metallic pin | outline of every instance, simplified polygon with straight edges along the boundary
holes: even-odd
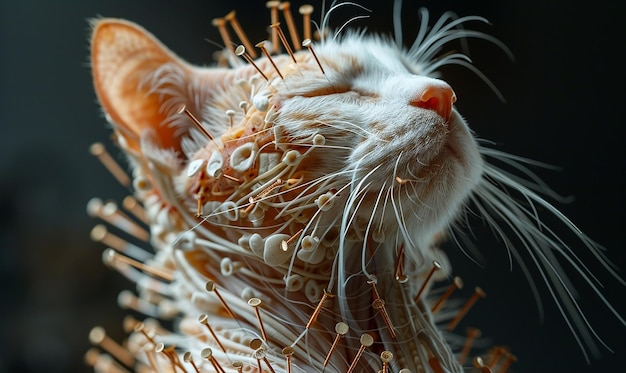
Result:
[[[147,315],[154,316],[157,314],[157,306],[151,303],[144,299],[139,298],[129,290],[123,290],[118,294],[117,301],[119,306],[123,309],[131,309],[139,313]]]
[[[307,38],[302,42],[302,46],[308,49],[313,56],[318,66],[323,74],[325,75],[325,72],[322,66],[322,65],[313,49],[311,40],[309,39],[311,38]]]
[[[292,15],[290,8],[290,2],[285,1],[280,3],[279,9],[283,11],[283,17],[285,18],[293,45],[296,50],[297,51],[301,49],[299,37]]]
[[[396,339],[396,334],[392,323],[386,308],[385,305],[385,301],[379,298],[374,300],[372,305],[375,310],[376,308],[380,312],[392,338],[392,339]]]
[[[481,335],[481,331],[476,328],[468,328],[466,334],[466,339],[463,347],[459,355],[458,361],[460,365],[464,365],[468,357],[475,339]]]
[[[340,322],[335,325],[336,336],[326,357],[323,366],[325,367],[327,366],[329,361],[341,338],[347,333],[349,329],[348,325],[342,322]]]
[[[122,200],[122,205],[125,209],[133,214],[133,215],[147,225],[149,223],[144,210],[139,202],[132,196],[127,196]]]
[[[205,203],[205,199],[207,192],[207,185],[203,183],[198,193],[197,194],[197,206],[196,217],[201,217],[203,213],[203,208]]]
[[[244,210],[244,214],[246,215],[250,213],[253,209],[255,206],[256,202],[253,196],[248,199],[249,204],[248,205]]]
[[[262,373],[263,371],[261,363],[261,359],[257,359],[257,371]]]
[[[504,349],[498,346],[496,346],[496,347],[492,349],[492,355],[490,360],[488,364],[486,364],[489,368],[494,368],[498,361],[501,355],[504,351]]]
[[[272,366],[271,365],[268,358],[267,358],[265,349],[263,348],[259,348],[254,351],[253,355],[254,355],[255,359],[257,359],[257,364],[259,368],[259,372],[264,372],[261,368],[261,361],[262,359],[268,368],[272,373],[276,373]]]
[[[169,355],[171,356],[174,363],[174,365],[179,367],[184,371],[186,372],[186,370],[179,358],[178,355],[175,350],[175,346],[174,345],[170,345],[167,349]]]
[[[285,241],[284,239],[281,243],[281,247],[284,252],[287,252],[289,249],[289,245],[303,232],[303,228],[300,229],[300,230],[293,235],[287,240]]]
[[[220,177],[224,177],[224,178],[234,182],[237,183],[241,183],[242,181],[234,177],[224,173],[222,173],[221,172]]]
[[[433,314],[438,312],[443,306],[445,302],[456,289],[462,289],[463,285],[463,280],[458,276],[454,278],[453,282],[432,307],[431,311]]]
[[[476,356],[473,360],[473,364],[474,368],[480,369],[480,373],[492,373],[492,371],[487,365],[486,367],[483,360],[480,356]]]
[[[399,250],[395,265],[394,276],[397,281],[401,283],[405,283],[408,279],[408,278],[404,273],[404,243],[402,243]]]
[[[194,369],[196,373],[200,373],[200,371],[193,360],[192,355],[191,357],[191,352],[188,351],[184,353],[183,357],[183,361],[184,361],[189,364],[191,364]]]
[[[144,261],[150,259],[153,255],[139,247],[109,232],[105,225],[102,224],[98,224],[91,229],[90,236],[93,241],[101,243],[135,259]]]
[[[106,353],[102,353],[96,348],[90,348],[84,356],[84,360],[86,364],[93,368],[99,367],[94,370],[100,371],[104,371],[108,373],[128,373],[129,371],[121,365],[110,355]]]
[[[248,207],[243,211],[247,214],[249,214],[255,206],[256,202],[260,200],[268,195],[276,188],[283,185],[283,181],[280,179],[278,179],[275,181],[261,192],[254,196],[252,196],[248,199],[249,203]]]
[[[158,367],[155,353],[154,348],[149,348],[155,346],[153,345],[145,345],[144,347],[144,351],[147,357],[150,366],[154,372],[158,372],[159,368]]]
[[[421,342],[422,346],[426,347],[428,359],[428,365],[430,366],[434,373],[445,373],[442,367],[440,362],[436,356],[433,348],[431,340],[428,338],[426,334],[418,334],[418,338]]]
[[[299,12],[303,17],[303,21],[304,39],[311,39],[311,13],[312,15],[314,9],[312,5],[307,4],[299,7]],[[304,43],[303,41],[303,46],[306,47]]]
[[[275,24],[279,21],[278,16],[279,18],[279,9],[280,1],[266,1],[266,7],[270,9],[271,15],[271,24]],[[279,50],[278,35],[276,29],[271,29],[271,33],[272,53],[279,53],[280,49]]]
[[[244,365],[242,361],[234,361],[231,366],[237,370],[237,373],[242,373]]]
[[[173,273],[165,269],[150,266],[133,259],[121,254],[110,248],[109,248],[104,251],[103,256],[105,263],[113,264],[117,261],[124,263],[160,278],[169,282],[173,281],[174,277]]]
[[[290,56],[292,60],[296,65],[297,63],[297,59],[296,61],[295,56],[281,28],[280,27],[280,22],[273,24],[272,23],[271,28],[276,30],[281,41],[287,52]]]
[[[393,353],[390,351],[383,351],[380,356],[383,363],[383,368],[382,373],[389,373],[389,364],[393,359]]]
[[[367,282],[370,286],[372,291],[373,299],[374,300],[380,299],[380,296],[378,292],[376,287],[377,279],[375,275],[371,275],[369,280]]]
[[[319,314],[320,313],[324,303],[326,300],[334,297],[334,295],[330,293],[328,293],[326,289],[323,289],[323,295],[314,312],[311,316],[306,325],[304,328],[308,330],[316,320]]]
[[[506,373],[508,369],[513,362],[517,361],[517,357],[512,354],[508,351],[505,350],[504,353],[506,357],[506,359],[500,366],[498,373]]]
[[[474,304],[479,298],[485,298],[486,294],[480,287],[476,287],[474,293],[463,306],[459,312],[452,321],[451,320],[446,329],[449,331],[455,330],[454,329],[471,308]]]
[[[226,373],[219,363],[215,358],[212,353],[212,349],[210,348],[204,348],[201,352],[201,357],[210,361],[213,366],[217,372],[222,373]]]
[[[89,334],[89,339],[91,343],[102,348],[126,366],[132,369],[135,365],[135,357],[128,350],[106,335],[104,328],[98,326],[93,328],[92,328]]]
[[[206,314],[201,314],[198,319],[199,322],[207,327],[211,335],[218,345],[223,352],[227,352],[226,351],[224,347],[220,341],[212,328],[208,322],[208,315]]]
[[[403,179],[398,176],[397,177],[396,175],[395,180],[398,184],[403,185],[409,182],[409,180],[407,179]]]
[[[422,285],[413,301],[417,302],[416,303],[419,301],[422,294],[426,288],[435,271],[442,268],[441,264],[437,261],[433,261],[433,266],[431,270],[430,270],[422,284]]]
[[[123,330],[127,333],[128,333],[132,332],[137,325],[141,323],[141,321],[140,321],[131,315],[128,315],[124,317],[123,322]]]
[[[270,185],[254,197],[255,201],[257,201],[267,196],[268,195],[276,188],[283,185],[284,183],[282,179],[277,179]]]
[[[256,44],[256,47],[261,49],[262,52],[267,58],[273,67],[280,77],[284,80],[284,78],[277,66],[271,57],[270,53],[267,50],[265,46],[266,43],[267,42],[263,41]]]
[[[445,373],[444,369],[442,368],[441,364],[438,359],[434,356],[430,356],[428,362],[429,366],[430,366],[434,373]]]
[[[127,173],[123,169],[111,156],[107,151],[102,143],[93,143],[90,148],[90,153],[96,157],[115,178],[122,186],[127,187],[131,185],[131,181]]]
[[[285,356],[286,362],[287,373],[292,373],[292,362],[291,362],[293,354],[295,353],[295,351],[293,347],[288,346],[282,349],[282,354]]]
[[[257,350],[263,347],[263,342],[261,339],[255,338],[249,342],[249,347],[253,350]]]
[[[247,114],[248,106],[249,108],[249,103],[246,101],[241,101],[238,106],[239,106],[240,109],[242,109],[244,116]]]
[[[254,309],[259,326],[263,339],[263,340],[267,342],[267,336],[261,317],[259,308],[262,303],[262,300],[258,298],[254,297],[248,300],[248,305],[249,305],[254,308]]]
[[[252,58],[256,58],[257,56],[256,52],[253,49],[252,45],[247,37],[240,24],[236,18],[236,12],[233,10],[227,14],[224,18],[227,22],[229,22],[231,26],[241,41],[250,52]]]
[[[145,325],[143,322],[139,322],[141,323],[136,324],[134,328],[134,332],[138,332],[142,333],[147,340],[153,345],[156,346],[157,343],[155,341],[147,332],[145,329]]]
[[[148,242],[150,238],[150,233],[127,215],[112,201],[103,202],[97,198],[91,198],[87,204],[87,211],[90,216],[99,218],[142,241]]]
[[[243,45],[239,45],[236,49],[235,51],[235,55],[241,57],[242,57],[254,67],[261,75],[268,82],[268,78],[262,71],[255,63],[251,57],[246,53],[246,49]]]
[[[206,284],[205,289],[209,292],[214,292],[220,301],[222,305],[233,319],[237,319],[235,315],[223,298],[219,292],[217,288],[217,286],[213,281],[209,280]]]
[[[347,373],[351,373],[354,372],[359,360],[364,352],[365,348],[371,346],[373,343],[373,338],[370,334],[365,333],[361,335],[360,340],[361,345],[354,359],[350,365],[348,370]]]
[[[170,346],[166,348],[164,344],[162,343],[158,343],[155,347],[154,351],[157,353],[161,353],[167,357],[170,361],[172,367],[172,371],[176,373],[176,367],[178,366],[184,371],[186,370],[185,369],[180,362],[174,350],[173,346]]]
[[[212,142],[219,148],[219,146],[212,135],[211,134],[202,124],[191,112],[191,111],[187,109],[186,105],[182,104],[176,113],[180,114],[184,113],[189,117],[196,127],[199,130]]]
[[[236,113],[234,110],[230,109],[228,111],[227,109],[225,113],[229,118],[229,127],[232,128],[234,124],[234,117]]]
[[[212,25],[218,28],[218,30],[226,47],[229,51],[230,53],[234,54],[234,50],[232,41],[228,32],[226,28],[226,20],[223,18],[216,18],[212,20]]]

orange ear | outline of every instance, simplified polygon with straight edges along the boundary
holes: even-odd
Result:
[[[171,64],[183,72],[183,76],[191,78],[193,68],[176,56],[144,29],[127,21],[115,19],[99,19],[94,24],[91,45],[91,57],[93,80],[98,99],[113,123],[118,134],[124,137],[130,149],[140,151],[139,139],[145,130],[150,129],[155,132],[159,147],[179,150],[180,146],[176,135],[180,135],[180,129],[167,124],[168,116],[163,105],[170,97],[166,94],[154,92],[149,82],[155,71],[166,64]],[[186,101],[187,97],[177,97],[179,101]]]

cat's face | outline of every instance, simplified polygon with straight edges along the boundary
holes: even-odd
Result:
[[[478,181],[482,165],[475,142],[462,118],[452,107],[457,98],[451,87],[443,81],[420,75],[420,67],[411,64],[406,56],[391,43],[379,39],[348,36],[337,42],[329,41],[315,48],[326,74],[308,60],[306,70],[295,71],[273,85],[277,92],[271,101],[277,108],[278,116],[275,123],[295,138],[321,134],[325,137],[328,150],[321,152],[314,163],[321,175],[353,169],[354,174],[343,174],[344,179],[368,184],[371,191],[385,193],[396,188],[408,215],[419,216],[424,232],[414,232],[417,236],[432,228],[439,229],[448,224],[462,202]]]

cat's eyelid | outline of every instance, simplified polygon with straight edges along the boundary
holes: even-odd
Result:
[[[325,96],[344,93],[351,91],[351,88],[347,86],[329,86],[325,87],[322,87],[318,89],[298,94],[298,96],[305,97],[314,97]]]
[[[350,90],[356,93],[360,95],[359,96],[375,98],[378,98],[379,96],[379,95],[373,92],[368,91],[356,88],[353,88]]]
[[[340,87],[331,87],[321,88],[317,90],[311,91],[297,95],[299,96],[308,98],[334,95],[347,94],[351,93],[358,95],[359,98],[377,98],[380,96],[373,92],[357,88],[346,86]]]

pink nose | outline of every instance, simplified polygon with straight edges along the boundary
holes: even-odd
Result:
[[[450,86],[445,83],[438,81],[437,84],[428,85],[419,96],[417,99],[411,101],[410,105],[426,109],[432,110],[436,112],[447,121],[449,120],[452,110],[452,106],[456,101],[456,95]]]

